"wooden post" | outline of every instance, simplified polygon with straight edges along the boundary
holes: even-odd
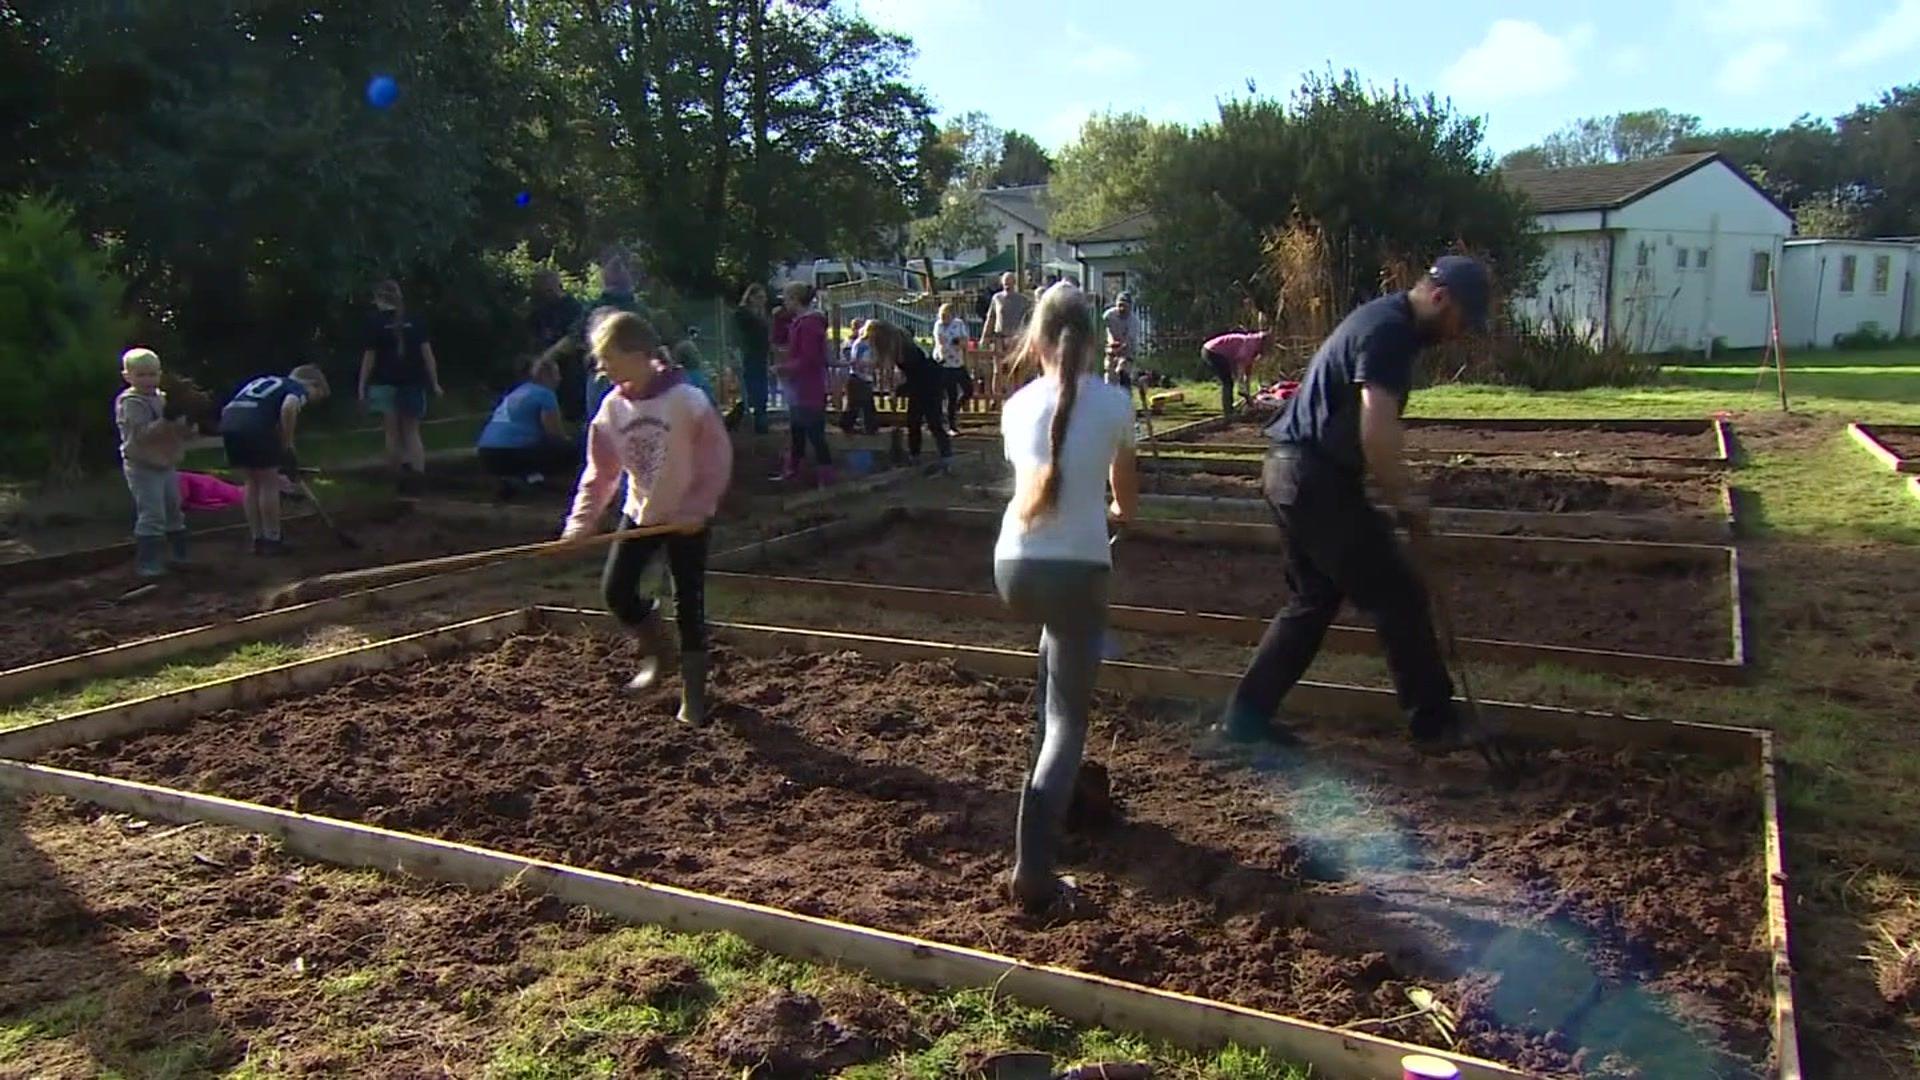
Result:
[[[1778,308],[1776,262],[1771,260],[1768,265],[1768,284],[1770,315],[1770,327],[1769,340],[1775,363],[1780,406],[1783,412],[1789,411],[1784,369],[1784,359],[1781,345]]]
[[[1016,231],[1014,249],[1014,263],[1015,285],[1016,290],[1023,291],[1027,288],[1025,274],[1024,233]]]

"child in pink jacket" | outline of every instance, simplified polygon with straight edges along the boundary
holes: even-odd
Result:
[[[589,426],[587,458],[561,539],[580,539],[593,534],[625,475],[624,527],[676,525],[676,532],[615,542],[608,553],[601,583],[608,610],[639,636],[644,655],[639,669],[627,688],[643,692],[655,683],[669,645],[653,598],[639,595],[638,585],[651,559],[664,547],[674,587],[681,654],[682,699],[679,720],[696,724],[705,722],[708,649],[704,612],[704,577],[710,537],[708,525],[731,477],[732,449],[721,417],[705,394],[686,382],[678,370],[655,366],[660,343],[651,325],[635,314],[620,312],[603,319],[592,332],[593,353],[614,385]]]
[[[785,309],[790,315],[786,356],[777,366],[787,386],[791,446],[778,479],[785,481],[798,477],[809,443],[814,449],[817,482],[825,487],[835,479],[825,433],[828,379],[828,330],[826,316],[814,307],[815,289],[809,284],[798,282],[790,284],[784,292]]]

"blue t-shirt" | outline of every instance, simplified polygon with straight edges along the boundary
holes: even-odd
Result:
[[[1414,361],[1422,345],[1407,293],[1398,291],[1367,302],[1350,313],[1323,343],[1314,356],[1298,390],[1281,416],[1264,430],[1273,443],[1305,445],[1327,459],[1358,474],[1365,472],[1360,436],[1360,387],[1366,383],[1393,393],[1403,405],[1411,388]]]
[[[547,437],[540,417],[547,411],[559,409],[558,398],[552,389],[534,382],[525,382],[508,392],[501,400],[479,435],[477,446],[483,449],[517,449],[538,446]]]
[[[222,435],[271,435],[278,431],[285,401],[290,396],[306,399],[309,395],[307,387],[290,377],[266,374],[251,380],[242,386],[223,408],[220,417],[219,430]]]

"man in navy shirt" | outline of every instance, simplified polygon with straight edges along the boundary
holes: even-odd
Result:
[[[1220,722],[1218,732],[1230,740],[1292,742],[1292,735],[1273,721],[1282,699],[1304,674],[1345,599],[1374,620],[1415,744],[1438,752],[1463,748],[1475,738],[1452,704],[1453,685],[1438,648],[1425,589],[1393,533],[1391,520],[1369,502],[1364,483],[1371,478],[1391,510],[1419,525],[1425,512],[1412,491],[1402,453],[1402,415],[1421,348],[1485,328],[1491,280],[1483,263],[1460,255],[1440,258],[1415,287],[1366,302],[1347,316],[1317,351],[1294,399],[1266,432],[1273,443],[1263,468],[1263,492],[1287,538],[1288,603],[1269,625]]]

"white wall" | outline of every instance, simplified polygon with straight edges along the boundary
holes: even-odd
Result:
[[[1782,302],[1781,325],[1783,343],[1790,347],[1823,348],[1831,346],[1836,336],[1852,333],[1871,323],[1886,334],[1900,334],[1913,253],[1911,248],[1891,245],[1823,241],[1787,245],[1783,257],[1781,275]],[[1888,259],[1887,285],[1881,292],[1874,289],[1875,260]],[[1843,261],[1850,257],[1856,261],[1852,290],[1843,292]]]
[[[1615,258],[1613,338],[1633,351],[1652,352],[1674,348],[1703,349],[1717,337],[1729,348],[1761,347],[1768,339],[1771,315],[1767,290],[1753,288],[1755,255],[1764,253],[1777,268],[1782,234],[1715,231],[1715,213],[1704,214],[1706,229],[1629,229],[1618,237]],[[1700,252],[1707,252],[1707,266],[1699,266]]]
[[[1599,214],[1585,215],[1553,215],[1539,219],[1541,228],[1552,233],[1546,237],[1540,277],[1532,295],[1513,299],[1514,313],[1530,326],[1543,330],[1551,326],[1573,331],[1597,347],[1601,343],[1605,316],[1605,287],[1608,235],[1595,231],[1558,231],[1559,219],[1590,216],[1597,226]]]
[[[975,264],[1014,245],[1018,236],[1025,245],[1042,243],[1042,261],[1058,261],[1071,263],[1074,258],[1072,246],[1057,240],[1045,232],[1036,230],[1033,226],[1009,214],[991,202],[983,200],[981,205],[982,213],[996,231],[993,249],[974,248],[957,254],[954,259],[964,265]],[[1030,252],[1022,251],[1022,258],[1026,259]]]

